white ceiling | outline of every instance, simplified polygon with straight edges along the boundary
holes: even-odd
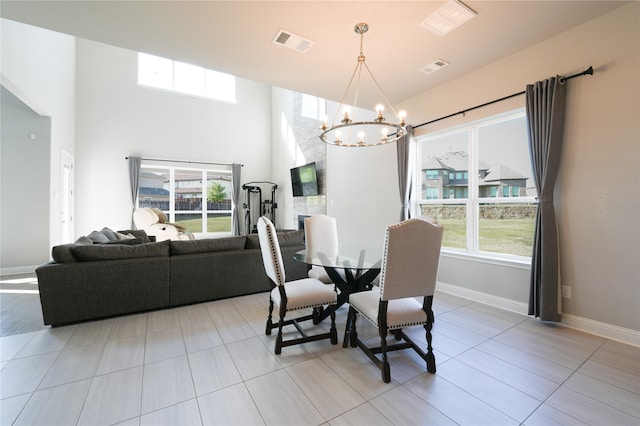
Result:
[[[341,100],[359,55],[360,37],[352,30],[357,22],[368,22],[370,30],[365,34],[363,48],[367,64],[392,103],[396,103],[544,40],[623,5],[629,1],[488,1],[466,0],[465,4],[477,12],[477,16],[447,35],[438,36],[420,26],[420,22],[443,4],[446,0],[430,1],[67,1],[2,1],[0,15],[5,18],[137,51],[141,51],[233,74],[240,77],[334,100]],[[314,42],[305,54],[271,43],[280,28]],[[438,58],[451,64],[431,75],[420,73],[420,69]],[[368,106],[366,95],[373,92],[363,85],[357,106]]]

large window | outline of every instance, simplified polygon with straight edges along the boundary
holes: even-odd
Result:
[[[231,75],[176,61],[143,53],[138,53],[138,84],[145,86],[213,99],[231,102],[236,102],[235,77]]]
[[[232,210],[231,193],[231,170],[226,168],[220,169],[201,169],[181,167],[170,167],[141,164],[138,198],[138,207],[156,207],[165,212],[170,222],[182,224],[188,232],[201,233],[231,233],[231,214]]]
[[[531,254],[537,204],[526,137],[526,118],[522,110],[429,135],[418,139],[418,202],[420,213],[437,219],[444,227],[443,247],[448,250],[472,254],[519,259],[530,258]]]

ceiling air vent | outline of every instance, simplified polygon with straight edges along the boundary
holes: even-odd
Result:
[[[441,59],[439,59],[431,63],[420,69],[420,71],[426,74],[430,74],[448,65],[449,63]]]
[[[301,53],[305,53],[311,46],[313,42],[304,38],[287,31],[280,29],[272,41],[274,43],[297,51]]]

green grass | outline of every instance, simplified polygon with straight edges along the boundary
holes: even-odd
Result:
[[[479,248],[481,251],[501,253],[523,256],[531,256],[532,250],[533,235],[535,223],[535,219],[484,219],[480,221],[479,240]],[[462,249],[466,248],[466,221],[453,219],[438,219],[439,224],[444,226],[443,246]]]
[[[229,232],[231,229],[231,216],[226,216],[224,217],[209,217],[207,220],[207,232]],[[187,232],[202,232],[202,220],[199,218],[197,219],[180,220],[176,222],[185,226]]]

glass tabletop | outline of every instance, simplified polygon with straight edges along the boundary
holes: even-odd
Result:
[[[316,251],[303,250],[296,252],[293,256],[294,260],[312,265],[337,268],[360,269],[366,269],[381,268],[382,250],[376,247],[356,247],[344,246],[340,248],[337,256],[327,256],[324,252]]]

